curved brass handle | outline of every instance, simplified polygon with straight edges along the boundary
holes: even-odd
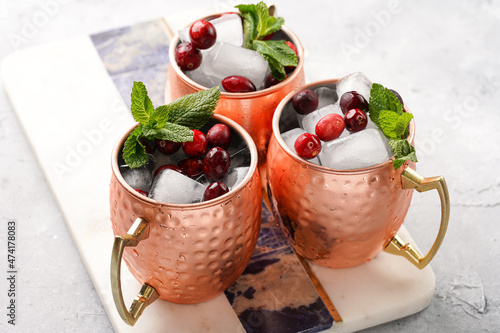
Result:
[[[389,253],[402,256],[406,258],[418,268],[423,269],[433,258],[439,249],[443,241],[447,229],[450,213],[450,201],[446,182],[443,176],[425,178],[409,167],[408,168],[402,172],[402,184],[404,189],[414,189],[420,192],[436,189],[439,195],[441,203],[441,224],[435,241],[428,253],[424,257],[410,244],[405,242],[400,236],[396,235],[390,242],[384,250]]]
[[[132,326],[134,325],[146,307],[152,303],[158,298],[158,294],[154,288],[148,284],[144,284],[132,304],[129,311],[128,311],[124,302],[121,287],[121,263],[124,247],[135,247],[141,241],[149,237],[149,223],[138,217],[127,233],[127,234],[116,236],[114,241],[112,253],[110,274],[111,276],[111,285],[114,302],[117,309],[122,319],[128,324]]]

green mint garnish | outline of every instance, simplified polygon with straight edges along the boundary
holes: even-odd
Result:
[[[297,66],[298,60],[294,51],[288,46],[284,40],[279,41],[261,40],[266,36],[272,33],[279,31],[284,23],[284,19],[280,17],[274,17],[269,15],[269,8],[263,1],[257,4],[239,5],[235,6],[240,12],[243,19],[243,25],[245,37],[244,47],[259,52],[269,64],[272,76],[281,81],[286,78],[285,66]]]
[[[388,89],[377,83],[373,83],[370,93],[369,106],[369,111],[370,119],[376,124],[380,127],[379,120],[379,113],[384,110],[393,111],[399,115],[403,114],[403,107],[395,95]]]
[[[416,152],[414,147],[407,141],[409,123],[414,116],[409,113],[404,113],[402,105],[394,94],[388,89],[377,83],[373,83],[370,93],[369,106],[369,114],[370,118],[379,128],[389,140],[389,145],[395,157],[393,164],[394,169],[398,169],[407,160],[417,162]]]
[[[123,152],[123,156],[124,160],[130,168],[137,168],[147,163],[148,159],[145,147],[141,141],[142,139],[155,140],[153,139],[168,140],[178,142],[185,142],[193,140],[193,134],[192,129],[200,129],[211,117],[219,99],[220,93],[219,87],[215,87],[192,94],[184,96],[166,105],[160,106],[155,109],[148,95],[145,85],[141,82],[134,82],[131,95],[131,111],[134,118],[139,124],[137,128],[132,132],[124,143]]]
[[[142,125],[139,124],[129,136],[124,144],[123,151],[123,157],[125,161],[130,168],[137,168],[147,163],[148,161],[147,152],[146,154],[145,148],[139,140],[142,136]]]
[[[389,145],[394,154],[395,158],[393,162],[393,166],[395,170],[399,168],[406,160],[411,160],[409,161],[417,162],[416,152],[414,147],[410,144],[408,140],[404,139],[393,139],[389,141]]]

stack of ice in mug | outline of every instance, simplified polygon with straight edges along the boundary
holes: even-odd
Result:
[[[349,132],[346,127],[337,138],[327,142],[321,141],[321,152],[309,161],[319,165],[339,170],[357,169],[372,166],[383,162],[394,156],[388,144],[388,140],[367,115],[367,124],[365,128],[356,132]],[[318,97],[318,105],[316,110],[306,115],[297,114],[299,127],[282,133],[281,136],[289,148],[300,156],[301,154],[296,151],[295,144],[300,135],[307,133],[314,133],[318,121],[328,114],[337,114],[344,118],[345,116],[340,107],[340,99],[346,93],[354,91],[362,95],[365,100],[369,101],[372,82],[363,74],[358,72],[349,75],[338,81],[335,88],[323,87],[314,88],[314,91]]]
[[[273,81],[270,75],[270,69],[268,64],[264,57],[256,51],[248,49],[243,47],[244,39],[242,21],[241,17],[235,13],[227,13],[209,21],[216,30],[216,40],[215,44],[207,49],[200,49],[202,57],[201,64],[196,69],[192,70],[187,69],[180,65],[186,75],[194,81],[208,88],[216,86],[221,87],[221,91],[225,91],[222,82],[225,78],[232,76],[241,76],[246,78],[251,81],[257,90],[263,89],[277,83],[277,81]],[[190,33],[190,28],[186,28],[178,31],[181,43],[186,43],[191,42]],[[293,44],[288,44],[294,49]]]
[[[247,144],[240,135],[231,133],[229,145],[224,147],[214,146],[203,132],[197,131],[192,144],[197,146],[195,150],[187,148],[189,145],[163,140],[157,140],[153,142],[144,141],[149,159],[148,163],[138,168],[130,169],[120,157],[119,163],[121,174],[126,182],[135,190],[141,194],[163,203],[178,204],[190,204],[213,199],[230,191],[240,184],[248,173],[251,160],[250,152]],[[205,147],[198,149],[200,141],[205,142]],[[212,157],[207,170],[207,158]]]

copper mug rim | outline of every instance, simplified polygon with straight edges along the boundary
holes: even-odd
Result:
[[[124,179],[119,169],[118,161],[118,157],[122,149],[124,143],[128,136],[138,125],[137,123],[122,134],[118,141],[116,142],[112,152],[112,158],[111,163],[112,171],[116,176],[118,182],[132,194],[136,199],[155,205],[160,205],[168,207],[175,210],[198,209],[223,203],[235,192],[240,191],[251,179],[257,167],[257,149],[255,144],[246,130],[239,124],[227,117],[217,114],[213,114],[212,118],[219,122],[225,123],[238,132],[246,142],[250,151],[251,161],[249,170],[243,180],[237,186],[227,193],[214,199],[202,202],[186,204],[163,203],[145,196],[134,190]]]
[[[290,30],[287,26],[282,25],[281,30],[290,38],[297,49],[298,55],[298,64],[291,74],[279,83],[268,88],[245,93],[233,93],[221,91],[221,96],[230,99],[248,99],[255,98],[271,94],[280,89],[289,81],[294,80],[299,74],[300,70],[303,66],[304,62],[304,49],[297,35]],[[192,80],[180,69],[175,60],[175,50],[180,40],[179,32],[176,32],[170,43],[169,50],[169,55],[170,63],[176,74],[180,77],[192,88],[196,90],[206,90],[208,88]],[[209,15],[199,19],[213,19],[225,13],[224,11],[223,13]],[[185,27],[191,26],[194,21]]]
[[[279,122],[283,111],[286,105],[298,91],[316,86],[321,86],[327,84],[336,83],[341,80],[337,78],[335,79],[329,79],[312,82],[305,85],[289,93],[280,103],[277,107],[273,117],[272,126],[273,135],[282,149],[293,159],[298,162],[304,164],[308,167],[315,170],[332,174],[355,174],[364,173],[375,169],[387,167],[394,160],[394,156],[383,162],[375,165],[362,168],[342,170],[334,169],[311,162],[300,157],[285,143],[281,136],[281,133],[279,127]],[[413,143],[415,134],[415,126],[414,119],[412,119],[409,125],[409,130],[408,141]],[[409,109],[404,105],[404,111],[410,113]]]

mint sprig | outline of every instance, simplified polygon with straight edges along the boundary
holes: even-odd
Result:
[[[124,144],[123,151],[123,158],[127,164],[131,168],[137,168],[147,163],[148,159],[145,147],[140,141],[142,134],[142,125],[139,124],[129,136]]]
[[[412,162],[417,162],[416,152],[414,147],[410,144],[408,140],[404,139],[393,139],[389,141],[389,145],[394,154],[395,158],[393,162],[393,166],[396,171],[406,160],[414,161]]]
[[[297,66],[298,60],[294,51],[288,46],[284,40],[280,41],[262,40],[266,35],[279,31],[284,23],[284,19],[280,17],[274,17],[269,15],[269,8],[263,1],[257,4],[237,5],[236,8],[238,8],[243,19],[243,25],[245,37],[244,47],[259,52],[269,64],[273,77],[280,81],[286,78],[285,66]]]
[[[413,118],[413,114],[403,112],[403,106],[394,94],[388,89],[377,83],[373,83],[370,93],[369,106],[369,114],[370,118],[379,128],[382,132],[389,140],[389,145],[395,157],[393,164],[394,169],[398,169],[407,160],[417,162],[416,152],[414,147],[407,141],[409,123]]]
[[[131,95],[131,111],[134,118],[139,124],[130,134],[124,144],[123,151],[123,158],[125,162],[131,168],[137,168],[147,163],[148,159],[145,147],[141,140],[145,139],[152,140],[157,139],[179,142],[193,141],[193,134],[192,129],[200,129],[211,117],[219,99],[220,93],[219,87],[215,87],[192,94],[184,96],[174,101],[169,104],[160,106],[155,109],[151,101],[148,96],[146,86],[141,82],[134,82]]]

